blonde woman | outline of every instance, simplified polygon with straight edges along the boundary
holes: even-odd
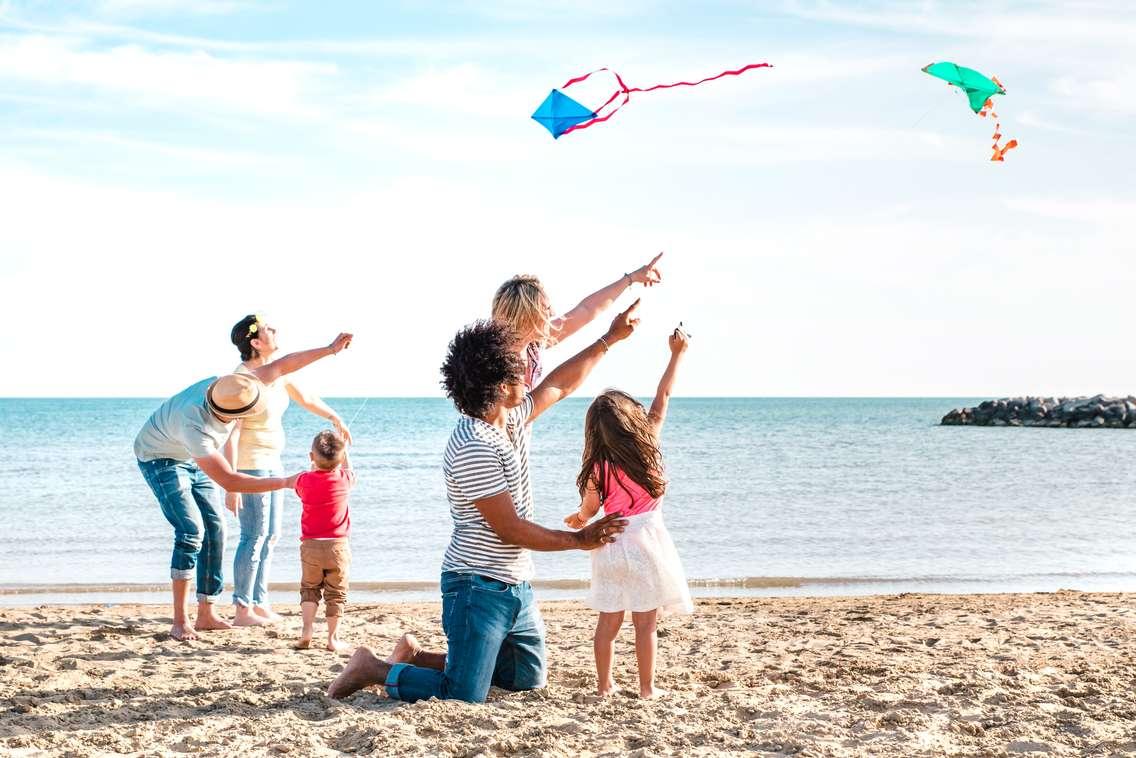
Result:
[[[492,318],[509,324],[519,336],[519,349],[526,363],[525,378],[526,389],[531,390],[539,383],[542,373],[542,349],[559,343],[581,329],[614,303],[622,293],[636,283],[649,287],[662,282],[662,274],[657,265],[664,253],[659,253],[651,261],[590,295],[562,316],[554,316],[550,302],[539,279],[530,275],[517,275],[500,286],[493,299]]]
[[[268,602],[268,585],[273,551],[281,531],[283,491],[241,495],[231,491],[226,497],[226,507],[237,516],[240,526],[240,537],[234,558],[233,597],[235,612],[233,624],[237,626],[258,626],[280,620]],[[291,400],[315,415],[328,420],[345,440],[351,441],[350,432],[338,415],[317,396],[301,389],[288,377],[265,385],[263,411],[238,421],[224,450],[234,469],[252,476],[278,476],[282,468],[281,457],[285,442],[282,418]],[[259,314],[250,314],[236,323],[231,332],[231,340],[240,352],[242,363],[235,368],[235,373],[252,373],[271,361],[277,352],[276,329]]]

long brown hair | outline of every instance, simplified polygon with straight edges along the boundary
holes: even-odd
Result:
[[[606,497],[606,473],[609,466],[616,466],[628,477],[655,498],[661,497],[666,489],[666,481],[663,477],[663,461],[657,438],[644,406],[625,392],[609,389],[597,397],[587,411],[585,422],[585,441],[581,470],[576,481],[582,497],[590,484],[597,490],[602,502]]]

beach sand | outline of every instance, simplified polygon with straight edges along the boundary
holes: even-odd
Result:
[[[367,690],[339,703],[322,694],[346,659],[321,649],[298,652],[288,648],[300,625],[294,609],[278,629],[243,629],[205,634],[197,643],[180,644],[168,639],[168,609],[154,606],[8,608],[0,611],[0,752],[7,755],[210,754],[329,755],[339,753],[394,755],[719,755],[732,753],[814,755],[1111,755],[1136,753],[1136,594],[1056,593],[1011,595],[700,599],[695,616],[666,619],[660,627],[660,684],[672,694],[654,703],[623,695],[596,701],[591,644],[594,615],[576,602],[543,602],[551,666],[547,690],[516,694],[493,690],[487,704],[429,701],[408,706]],[[438,604],[351,606],[341,631],[352,644],[372,643],[385,653],[403,629],[413,631],[427,647],[442,643]],[[636,688],[631,628],[626,626],[617,649],[617,680],[628,690]]]

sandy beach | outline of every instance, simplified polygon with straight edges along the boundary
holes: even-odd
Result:
[[[657,703],[620,695],[599,702],[593,695],[592,614],[575,602],[544,602],[551,662],[550,685],[545,691],[515,694],[493,690],[486,705],[431,701],[407,705],[366,690],[342,702],[330,701],[322,692],[346,659],[323,650],[293,651],[288,647],[300,624],[294,609],[277,629],[242,629],[210,633],[194,644],[179,644],[167,638],[168,610],[157,606],[7,608],[0,612],[0,751],[8,755],[204,754],[558,755],[1004,755],[1008,754],[1111,755],[1136,753],[1136,595],[1061,592],[1023,595],[914,595],[838,598],[700,599],[695,616],[664,620],[660,631],[661,685],[672,693]],[[344,626],[346,640],[387,648],[405,628],[429,646],[442,643],[438,604],[353,606]],[[618,651],[617,678],[628,689],[635,684],[631,629],[625,628]]]

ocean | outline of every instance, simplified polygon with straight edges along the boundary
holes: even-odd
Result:
[[[663,509],[695,594],[869,594],[889,592],[974,592],[1080,590],[1136,591],[1136,430],[938,427],[939,418],[953,407],[975,404],[975,398],[883,399],[673,399],[662,444],[671,482]],[[0,399],[0,604],[166,601],[172,531],[137,469],[131,448],[135,432],[160,401],[153,399]],[[435,599],[438,571],[450,528],[440,457],[457,414],[444,399],[341,398],[327,400],[352,425],[358,484],[352,496],[352,600]],[[574,485],[582,448],[582,424],[588,398],[568,398],[535,423],[531,467],[538,522],[554,528],[579,505]],[[589,571],[588,555],[579,551],[535,554],[538,594],[545,598],[583,596]],[[298,577],[299,502],[290,491],[272,576],[274,602],[295,602]],[[310,439],[326,423],[294,406],[285,415],[287,474],[307,467]],[[229,513],[225,576],[229,580],[239,526]]]

